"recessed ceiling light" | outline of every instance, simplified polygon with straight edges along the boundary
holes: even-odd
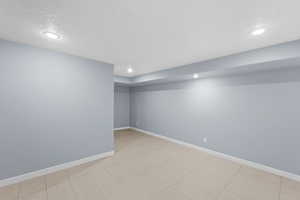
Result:
[[[193,73],[193,78],[195,79],[199,78],[199,76],[196,72],[194,75]]]
[[[259,28],[257,29],[256,29],[252,31],[252,35],[257,36],[262,34],[267,30],[263,28]]]
[[[56,40],[61,39],[61,36],[58,34],[54,32],[46,31],[42,33],[44,34],[44,35],[49,38],[52,39]]]
[[[133,70],[130,66],[127,70],[128,73],[132,73],[133,71]]]

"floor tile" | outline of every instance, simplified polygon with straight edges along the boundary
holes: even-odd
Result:
[[[21,183],[20,186],[20,190],[19,199],[22,200],[47,200],[46,185],[45,178],[43,175],[42,177],[34,178]]]
[[[72,188],[70,183],[68,174],[66,170],[58,172],[46,176],[48,200],[77,200],[77,198]]]
[[[227,185],[231,182],[234,177],[238,172],[241,167],[237,164],[229,161],[214,157],[211,157],[205,161],[198,169],[192,169],[191,171],[187,172],[183,179],[180,183],[182,184],[182,189],[185,194],[191,198],[216,199],[220,195]]]
[[[280,188],[280,177],[252,168],[243,166],[237,175],[232,182],[226,189],[220,197],[220,200],[227,200],[231,196],[237,199],[248,200],[262,200],[260,199],[269,200],[278,200],[279,196]]]
[[[154,194],[150,194],[147,199],[150,200],[185,200],[191,200],[190,198],[185,195],[182,191],[179,184],[175,184],[168,187],[153,193]]]
[[[77,197],[78,197],[78,200],[91,200],[104,199],[104,194],[101,190],[98,183],[97,184],[97,180],[91,177],[87,174],[79,176],[74,176],[70,177],[71,184]]]
[[[295,181],[284,178],[282,178],[281,187],[280,200],[299,200],[300,198],[300,183]]]
[[[145,200],[147,196],[149,193],[149,183],[140,176],[132,176],[125,179],[120,180],[116,178],[113,176],[111,180],[105,185],[101,185],[101,188],[104,193],[105,199],[110,200],[124,199],[137,200]]]
[[[104,190],[106,194],[110,194],[115,185],[116,181],[114,183],[114,180],[105,169],[105,165],[101,165],[101,161],[95,161],[97,162],[93,162],[93,164],[76,167],[69,170],[70,180],[75,192],[79,198],[80,199],[92,199],[96,196],[98,196],[104,199]]]
[[[118,200],[122,199],[127,200],[220,200],[300,200],[300,183],[235,163],[209,154],[205,152],[183,146],[164,140],[130,130],[119,131],[114,134],[115,140],[115,152],[114,156],[80,165],[69,169],[50,174],[46,176],[33,179],[11,186],[0,188],[0,200]]]
[[[0,199],[7,200],[16,200],[18,199],[19,189],[19,184],[15,184],[13,185],[2,187],[0,187]]]

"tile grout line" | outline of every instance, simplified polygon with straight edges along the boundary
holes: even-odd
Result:
[[[78,192],[76,192],[73,184],[74,184],[71,179],[70,171],[68,169],[67,172],[66,172],[68,184],[69,184],[72,192],[75,198],[75,200],[79,200]]]
[[[20,196],[21,189],[21,185],[19,182],[17,185],[17,191],[18,189],[17,194],[17,199],[20,200],[20,198],[21,194]]]
[[[105,198],[104,200],[108,199],[109,194],[105,193],[105,189],[104,191],[103,186],[104,185],[98,184],[99,191],[100,189],[102,191]],[[108,175],[110,179],[113,179],[114,177],[109,171],[107,168],[107,167],[104,166],[103,169],[104,172]]]
[[[283,177],[280,177],[280,186],[279,190],[278,199],[279,200],[281,199],[282,185]]]
[[[47,191],[47,199],[49,200],[49,188],[47,179],[47,175],[45,175],[45,180]]]
[[[44,176],[44,180],[46,193],[46,200],[49,200],[48,192],[48,188],[46,176]]]
[[[242,165],[239,165],[239,167],[237,171],[229,178],[229,180],[220,193],[219,193],[217,198],[215,199],[219,199],[221,197],[222,193],[226,191],[227,187],[228,189],[230,185],[234,183],[233,182],[235,178],[236,177],[237,177],[243,167]]]

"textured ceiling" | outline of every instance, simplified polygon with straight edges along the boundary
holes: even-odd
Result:
[[[171,0],[58,0],[0,0],[0,37],[6,39],[57,50],[85,57],[116,64],[115,74],[127,76],[126,69],[128,65],[132,65],[134,72],[132,76],[165,69],[181,65],[266,46],[300,38],[300,1],[296,0],[275,1],[271,0],[229,0],[225,1],[215,0],[187,0],[183,1]],[[52,30],[62,34],[63,38],[57,41],[48,40],[40,33],[45,30]],[[263,26],[267,31],[262,36],[253,37],[250,33],[257,26]]]

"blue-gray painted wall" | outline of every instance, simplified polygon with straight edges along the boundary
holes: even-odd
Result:
[[[113,139],[112,135],[113,123],[113,65],[107,64],[38,48],[6,41],[0,39],[0,159],[0,180],[64,163],[113,150]]]
[[[135,87],[131,89],[131,126],[190,143],[240,158],[266,165],[274,168],[300,175],[300,158],[298,154],[300,150],[300,125],[299,121],[300,111],[300,66],[291,68],[217,77],[191,81]],[[207,143],[202,142],[206,136]]]
[[[164,83],[168,82],[188,80],[192,78],[194,73],[198,73],[200,77],[205,77],[213,75],[254,71],[258,71],[262,69],[272,69],[283,68],[291,66],[299,66],[300,62],[300,40],[296,40],[287,42],[253,50],[211,59],[199,62],[184,65],[173,68],[140,75],[131,77],[125,77],[115,76],[115,82],[128,85],[135,86],[145,85],[157,83]]]
[[[115,85],[114,90],[114,128],[118,128],[129,127],[130,125],[130,88],[125,86],[121,86]]]

